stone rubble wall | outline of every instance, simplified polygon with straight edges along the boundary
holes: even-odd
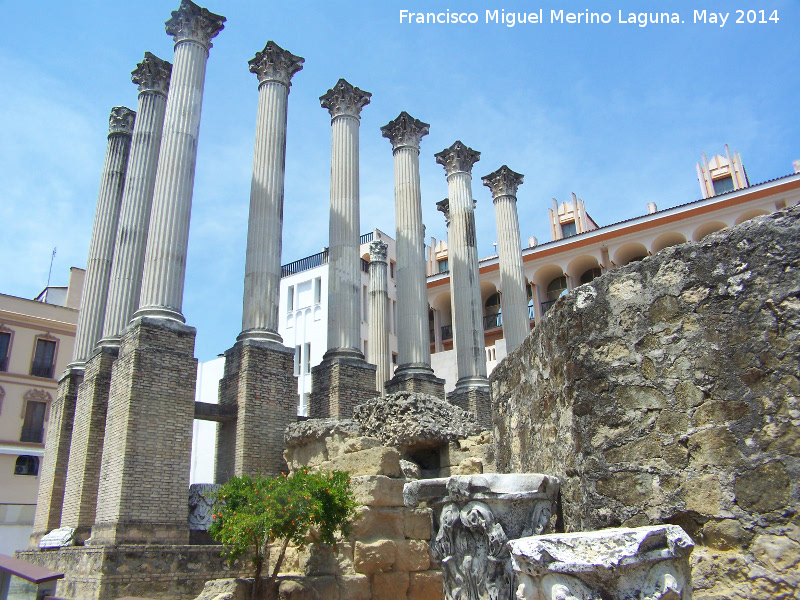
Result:
[[[630,527],[666,523],[681,525],[698,545],[691,558],[695,599],[800,599],[800,378],[800,208],[794,207],[711,235],[700,243],[682,244],[602,276],[559,299],[517,351],[508,356],[492,373],[493,410],[498,472],[548,472],[561,478],[563,520],[567,531],[590,531],[619,525]]]

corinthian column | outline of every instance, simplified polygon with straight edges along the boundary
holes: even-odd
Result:
[[[142,271],[164,121],[172,64],[146,51],[143,60],[131,74],[133,83],[138,85],[139,92],[137,117],[133,132],[128,170],[122,199],[103,330],[102,345],[118,347],[121,334],[137,308],[141,289]]]
[[[500,274],[502,319],[503,331],[508,353],[518,348],[530,331],[521,248],[520,232],[516,202],[516,194],[518,187],[523,181],[523,175],[515,172],[503,165],[500,169],[482,178],[484,185],[490,188],[494,200],[496,220]]]
[[[488,408],[489,392],[484,345],[484,337],[475,228],[474,203],[471,186],[471,168],[479,160],[480,154],[457,140],[452,146],[436,154],[436,161],[444,167],[447,177],[449,198],[448,259],[450,273],[453,314],[454,345],[456,352],[458,380],[451,401],[477,413],[480,424],[489,425],[491,417]]]
[[[86,361],[102,333],[112,260],[131,141],[136,112],[124,107],[114,107],[110,113],[108,142],[95,215],[78,320],[73,355],[72,366],[78,366]]]
[[[394,161],[397,266],[396,272],[398,300],[398,324],[397,328],[399,365],[388,391],[402,390],[426,392],[440,397],[444,396],[443,381],[436,379],[430,365],[430,347],[428,326],[424,239],[424,227],[422,219],[419,160],[421,138],[429,133],[429,125],[414,118],[404,111],[397,118],[381,128],[382,135],[392,142]]]
[[[259,96],[250,202],[244,288],[242,331],[238,339],[254,339],[282,343],[278,330],[279,292],[281,265],[282,226],[286,146],[287,104],[292,75],[302,69],[304,59],[294,55],[270,41],[249,63],[250,71],[256,74],[259,82]]]
[[[360,349],[360,298],[361,280],[359,248],[360,244],[359,193],[359,130],[361,109],[370,102],[370,94],[340,79],[335,86],[320,98],[321,106],[330,112],[332,131],[329,250],[327,351],[321,364],[312,369],[312,390],[310,400],[310,417],[351,418],[354,405],[375,395],[375,366],[367,364]]]
[[[360,267],[359,161],[359,136],[360,112],[370,101],[371,94],[351,85],[341,78],[335,86],[320,98],[321,106],[329,111],[331,118],[332,136],[330,205],[329,242],[329,256],[327,357],[348,356],[363,358],[360,348],[360,321],[359,317]]]
[[[211,41],[224,26],[225,18],[212,13],[188,0],[183,0],[179,9],[166,24],[166,31],[175,41],[174,60],[154,192],[152,212],[146,249],[140,302],[136,315],[163,318],[184,322],[182,307],[190,217],[205,74]]]
[[[373,362],[377,366],[376,379],[377,390],[382,396],[384,393],[384,385],[391,376],[391,363],[388,330],[386,323],[386,316],[388,293],[387,262],[387,252],[388,246],[384,241],[376,240],[370,243],[369,288],[369,340],[370,354],[374,357]]]

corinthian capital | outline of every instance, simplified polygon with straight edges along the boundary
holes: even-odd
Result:
[[[339,79],[335,86],[327,91],[324,95],[320,97],[321,106],[329,111],[332,118],[339,116],[351,116],[356,118],[360,118],[361,109],[369,103],[372,94],[353,86],[343,79]]]
[[[490,188],[494,199],[506,196],[511,196],[516,197],[518,186],[523,183],[524,176],[511,170],[504,164],[500,169],[486,176],[482,177],[483,184]]]
[[[442,165],[446,172],[447,176],[459,172],[471,173],[472,166],[479,161],[480,153],[466,146],[460,141],[456,141],[452,146],[434,155],[437,163]]]
[[[272,41],[268,41],[263,50],[256,53],[255,57],[248,62],[250,71],[256,74],[259,84],[265,81],[276,81],[290,88],[292,76],[303,68],[304,58],[296,56],[285,50]]]
[[[449,201],[448,197],[436,203],[437,211],[442,212],[446,220],[446,225],[449,229],[450,222]]]
[[[375,240],[370,243],[369,249],[370,253],[370,258],[371,262],[381,262],[386,263],[387,259],[387,255],[388,245],[384,242],[380,240]]]
[[[109,135],[119,134],[131,136],[132,134],[135,120],[136,112],[126,107],[112,107],[109,119]]]
[[[131,73],[132,78],[132,82],[138,85],[139,92],[154,92],[164,96],[168,93],[172,64],[165,60],[161,59],[149,52],[145,52],[144,58]]]
[[[225,17],[212,13],[205,8],[199,6],[190,0],[182,0],[179,9],[171,13],[171,17],[166,23],[166,33],[173,36],[175,43],[187,40],[196,41],[208,49],[212,47],[211,41],[224,27]]]
[[[404,147],[409,147],[419,150],[421,139],[429,133],[430,125],[410,116],[407,112],[403,111],[398,117],[381,128],[382,135],[390,140],[394,150]]]

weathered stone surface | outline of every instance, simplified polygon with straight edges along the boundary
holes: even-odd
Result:
[[[312,440],[323,440],[333,435],[341,435],[347,437],[353,437],[363,435],[364,433],[359,424],[352,420],[346,419],[340,420],[329,418],[324,419],[311,419],[293,424],[286,428],[284,438],[287,448],[306,444]]]
[[[378,573],[374,575],[372,586],[372,600],[397,600],[406,598],[407,591],[409,586],[409,573],[405,572],[390,572],[388,573]]]
[[[347,471],[352,477],[368,475],[382,475],[395,478],[401,477],[400,463],[400,453],[394,448],[380,446],[339,456],[321,464],[320,468],[327,470]]]
[[[630,598],[658,599],[665,600],[691,597],[692,584],[689,556],[695,544],[680,527],[671,525],[633,529],[609,529],[595,532],[545,535],[512,540],[509,545],[514,570],[521,584],[516,595],[521,600],[536,600],[540,598],[570,598],[623,600]]]
[[[71,527],[61,527],[51,531],[45,535],[39,540],[38,547],[41,549],[54,548],[58,548],[66,546],[72,546],[75,542],[75,528]]]
[[[340,600],[371,600],[371,585],[369,576],[357,574],[353,574],[336,578],[339,589]]]
[[[408,510],[404,512],[404,534],[406,538],[413,539],[427,540],[431,539],[433,523],[433,510],[429,509],[420,509]]]
[[[297,580],[285,580],[280,582],[279,589],[279,600],[321,600],[318,592],[312,587]]]
[[[191,484],[189,491],[189,517],[188,521],[190,530],[199,531],[207,531],[212,523],[212,510],[214,502],[214,493],[218,490],[220,486],[216,484]]]
[[[800,349],[800,208],[794,207],[712,234],[702,241],[668,248],[646,259],[609,272],[560,299],[520,347],[496,368],[491,376],[498,472],[544,471],[560,477],[564,526],[567,531],[590,531],[623,524],[678,523],[700,544],[692,560],[697,598],[778,598],[789,580],[785,569],[769,569],[748,579],[750,568],[756,569],[755,544],[760,535],[792,539],[787,532],[796,522],[800,501],[800,408],[797,359]]]
[[[408,600],[442,600],[444,596],[443,580],[441,571],[426,571],[422,572],[415,572],[409,574]]]
[[[384,444],[396,447],[405,453],[440,446],[455,440],[480,433],[481,429],[478,425],[475,416],[443,400],[430,395],[403,391],[365,402],[355,407],[353,419],[360,423],[366,435],[377,438]]]
[[[396,557],[394,570],[407,572],[426,571],[430,566],[429,546],[427,542],[416,540],[407,540],[396,544]]]
[[[359,507],[357,511],[358,517],[353,526],[351,538],[358,540],[397,539],[403,539],[405,524],[405,511],[399,508],[385,507]]]
[[[387,571],[390,571],[396,560],[396,544],[393,540],[384,539],[370,543],[365,543],[357,541],[354,546],[354,567],[356,572],[360,573],[369,574]]]
[[[251,593],[252,580],[238,578],[232,579],[220,579],[207,581],[201,593],[195,600],[249,600]]]
[[[394,479],[381,475],[366,475],[351,478],[351,485],[356,501],[360,504],[367,506],[403,506],[403,489],[404,481],[401,479]]]

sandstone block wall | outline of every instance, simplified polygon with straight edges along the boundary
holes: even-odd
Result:
[[[554,305],[521,347],[497,367],[491,377],[498,472],[545,472],[561,477],[563,519],[567,531],[672,523],[682,526],[698,545],[693,555],[694,599],[795,598],[800,585],[800,378],[800,209],[794,207],[712,235],[700,242],[670,248],[640,262],[620,268],[577,289]]]

